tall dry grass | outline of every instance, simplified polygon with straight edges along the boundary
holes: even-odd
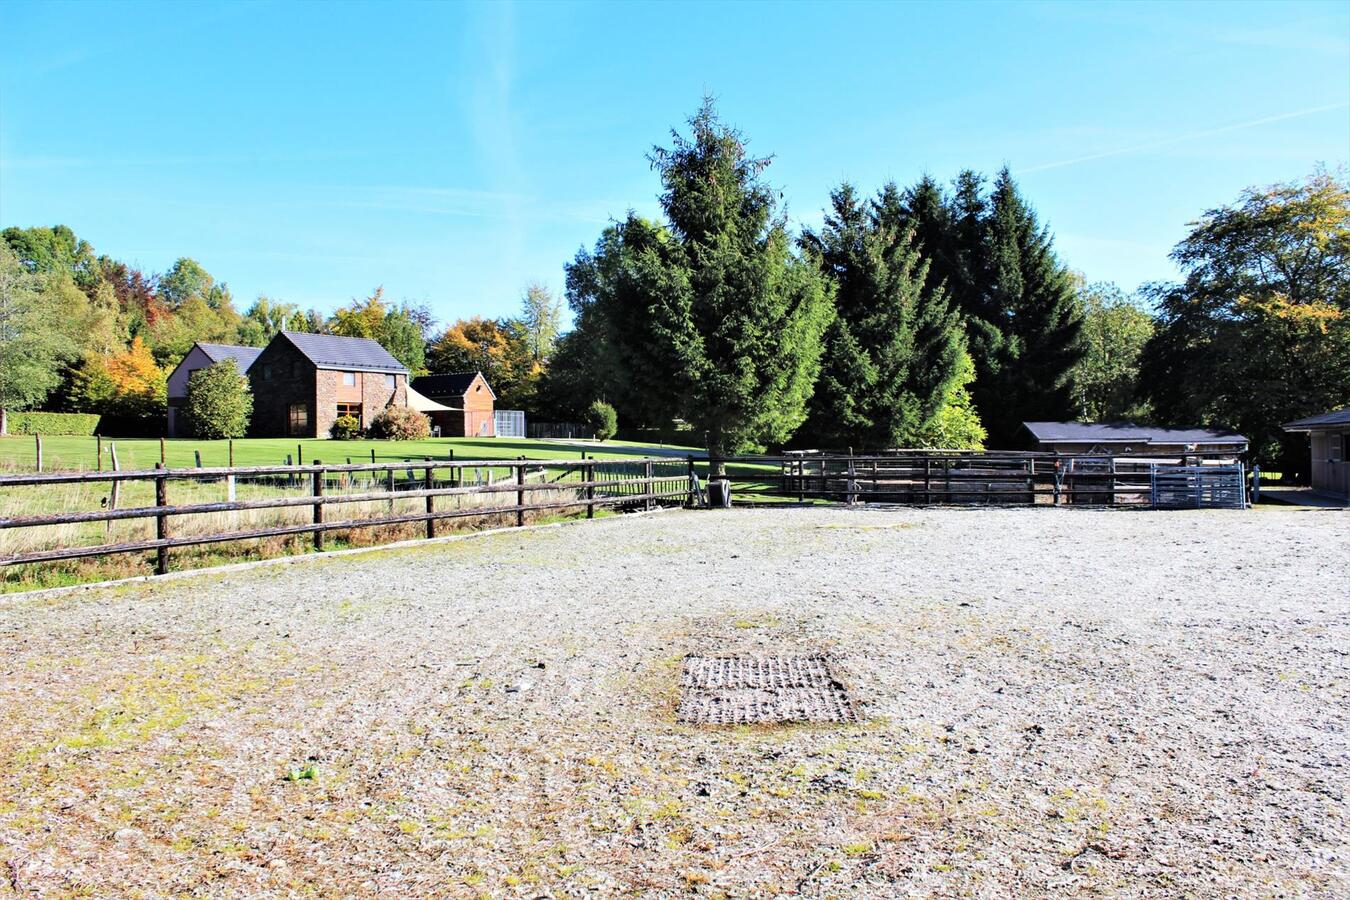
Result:
[[[51,549],[127,543],[155,538],[156,519],[146,518],[0,529],[0,557]],[[151,571],[153,553],[119,553],[87,559],[6,567],[3,571],[6,591],[141,574]],[[0,490],[0,517],[28,516],[107,509],[113,502],[111,483],[101,483],[6,487]],[[307,505],[282,508],[201,513],[170,517],[170,534],[175,537],[229,533],[311,523],[313,507]],[[173,569],[307,552],[313,544],[308,533],[177,548],[171,551]],[[483,514],[437,521],[435,530],[440,534],[515,524],[516,513],[492,511],[516,504],[516,493],[509,491],[435,497],[436,511],[481,510]],[[325,517],[329,522],[390,517],[425,512],[425,497],[405,497],[395,489],[382,499],[325,505]],[[356,527],[327,533],[326,542],[332,548],[371,545],[424,536],[423,522]],[[274,498],[302,498],[312,496],[310,478],[262,477],[236,479],[235,499],[241,501]],[[526,513],[527,522],[585,512],[582,491],[566,483],[581,480],[579,471],[562,478],[554,488],[527,492],[526,504],[568,503],[568,508]],[[225,478],[200,479],[173,479],[168,484],[168,502],[174,506],[228,501]],[[377,492],[389,486],[382,476],[336,474],[326,478],[324,492],[328,497]],[[121,481],[115,503],[117,509],[155,506],[154,481]],[[420,488],[416,467],[411,481],[401,469],[394,484]],[[545,470],[529,473],[526,481],[537,484],[558,477]],[[482,473],[483,483],[502,476]]]

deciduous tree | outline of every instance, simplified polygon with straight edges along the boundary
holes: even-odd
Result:
[[[0,243],[0,434],[7,433],[7,412],[40,404],[60,380],[60,365],[75,354],[75,345],[62,325],[44,306],[41,291],[44,278],[27,269],[6,243]]]
[[[238,369],[235,359],[225,359],[210,366],[193,372],[189,378],[183,412],[188,429],[194,437],[208,440],[243,437],[247,430],[252,412],[253,399],[249,381]]]
[[[1343,177],[1323,170],[1302,181],[1245,190],[1234,204],[1207,210],[1171,255],[1187,274],[1183,283],[1154,285],[1150,293],[1160,312],[1160,326],[1143,351],[1140,376],[1144,391],[1164,421],[1232,427],[1247,435],[1260,461],[1292,474],[1307,470],[1306,438],[1283,433],[1280,423],[1350,404],[1350,186]]]

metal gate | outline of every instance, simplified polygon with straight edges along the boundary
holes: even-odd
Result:
[[[1216,466],[1177,466],[1156,464],[1151,467],[1151,506],[1162,509],[1213,508],[1245,509],[1247,504],[1243,464]]]
[[[494,415],[494,433],[498,437],[522,438],[526,436],[526,423],[525,412],[518,410],[495,410]]]

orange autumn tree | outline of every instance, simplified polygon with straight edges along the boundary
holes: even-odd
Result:
[[[71,378],[71,404],[80,411],[152,420],[163,416],[166,408],[166,373],[156,364],[150,349],[138,334],[126,350],[106,356],[87,354]]]
[[[475,316],[453,322],[427,349],[427,366],[432,373],[481,371],[496,395],[498,408],[530,408],[543,367],[533,356],[528,336],[515,321],[501,321]]]

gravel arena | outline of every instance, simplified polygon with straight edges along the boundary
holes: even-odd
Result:
[[[116,897],[431,896],[1059,896],[1343,897],[1350,894],[1350,828],[1346,805],[1350,756],[1350,518],[1340,512],[1261,507],[1251,511],[1154,512],[1057,509],[856,509],[822,507],[663,512],[488,534],[432,544],[0,600],[0,895]],[[858,708],[858,723],[727,726],[677,724],[680,674],[686,654],[827,654]]]

